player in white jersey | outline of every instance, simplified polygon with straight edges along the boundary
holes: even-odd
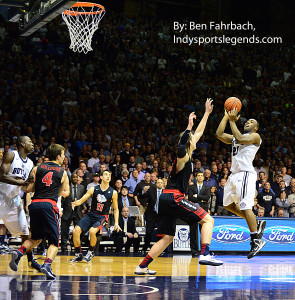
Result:
[[[255,119],[249,119],[244,126],[244,135],[239,131],[236,125],[236,121],[240,118],[236,115],[238,110],[234,109],[229,112],[226,112],[216,132],[217,138],[227,144],[232,144],[232,149],[231,174],[228,179],[224,191],[223,205],[226,209],[243,218],[246,219],[250,231],[251,241],[251,249],[248,255],[248,259],[253,257],[262,249],[266,242],[261,239],[262,237],[266,222],[264,221],[256,221],[256,217],[252,210],[254,203],[257,175],[253,166],[253,161],[261,143],[260,135],[257,132],[259,125]],[[228,120],[232,131],[232,135],[224,133]]]
[[[30,182],[31,180],[29,176],[31,171],[33,168],[33,162],[26,156],[33,151],[34,147],[30,138],[26,136],[20,136],[17,140],[17,151],[10,151],[5,154],[0,170],[0,217],[12,235],[20,235],[23,241],[27,239],[29,235],[29,230],[20,194]],[[31,266],[36,267],[31,254],[27,253],[29,262],[32,262]]]

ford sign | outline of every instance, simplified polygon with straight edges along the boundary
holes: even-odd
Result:
[[[267,228],[266,228],[263,235],[263,239],[271,243],[278,244],[290,244],[295,243],[295,228],[284,226],[275,226]]]
[[[236,225],[228,225],[227,224],[223,225],[217,226],[213,228],[213,233],[212,238],[217,242],[231,244],[242,243],[248,241],[250,238],[250,232],[248,228],[242,226]]]

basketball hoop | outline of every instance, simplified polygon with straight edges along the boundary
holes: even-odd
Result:
[[[82,52],[86,53],[93,50],[91,46],[92,39],[94,32],[98,29],[98,25],[105,13],[105,8],[99,4],[86,2],[78,2],[70,8],[62,13],[62,17],[68,27],[71,41],[70,48],[75,52]]]

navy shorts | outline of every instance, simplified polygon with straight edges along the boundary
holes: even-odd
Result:
[[[158,226],[157,233],[167,235],[174,236],[176,231],[176,219],[178,218],[190,224],[195,224],[201,221],[208,213],[196,203],[194,203],[185,199],[183,194],[176,190],[164,190],[160,196],[159,203]]]
[[[108,220],[108,215],[101,215],[95,212],[89,212],[86,216],[81,219],[77,225],[81,228],[83,232],[88,232],[90,228],[97,228],[102,229]]]
[[[31,235],[32,240],[41,240],[39,239],[47,238],[49,245],[53,244],[58,247],[59,245],[59,210],[57,206],[55,201],[48,199],[49,200],[41,199],[34,199],[29,206],[30,223]]]

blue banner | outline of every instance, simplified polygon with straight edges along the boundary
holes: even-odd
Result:
[[[215,222],[213,232],[212,241],[210,246],[210,250],[215,251],[246,251],[250,250],[250,232],[246,222],[244,219],[233,217],[226,217],[214,217]],[[278,251],[295,252],[295,219],[281,218],[260,218],[266,220],[266,225],[263,237],[263,239],[267,242],[261,252],[274,251]]]

